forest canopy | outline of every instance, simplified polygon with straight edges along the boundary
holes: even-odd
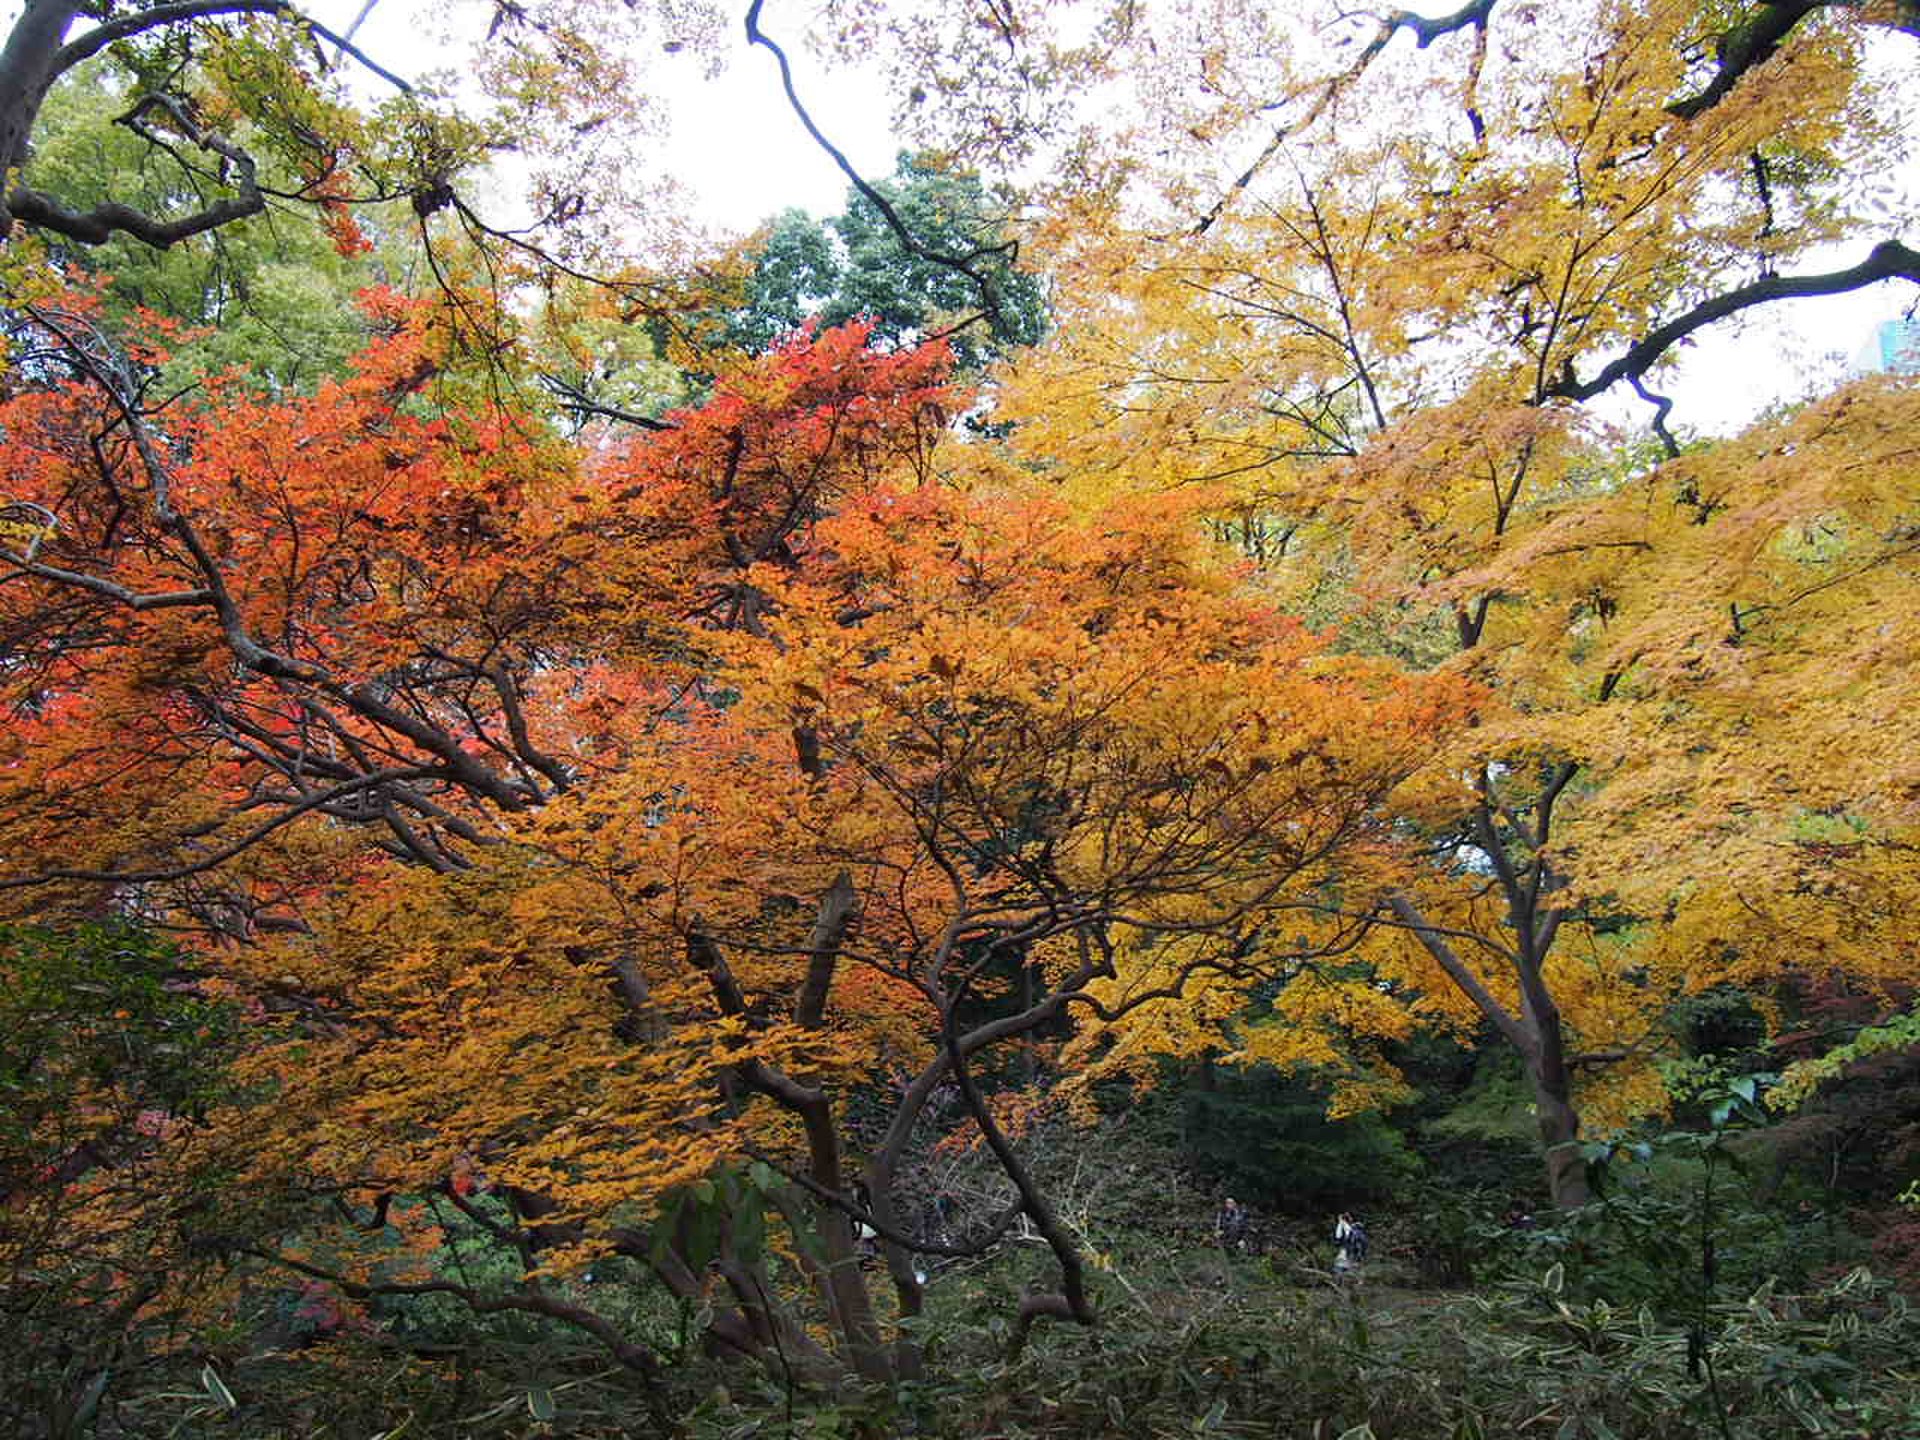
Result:
[[[1920,834],[1920,495],[1914,367],[1827,380],[1716,438],[1670,398],[1693,342],[1789,302],[1870,292],[1913,314],[1912,1],[1476,0],[1445,16],[1197,5],[825,6],[818,16],[585,3],[476,6],[445,19],[469,73],[436,79],[281,0],[141,5],[28,0],[0,53],[7,384],[0,391],[0,1308],[31,1337],[6,1414],[37,1435],[140,1434],[184,1401],[144,1379],[192,1361],[209,1415],[239,1408],[220,1370],[305,1337],[430,1360],[450,1314],[572,1336],[632,1385],[632,1433],[690,1433],[689,1359],[840,1399],[939,1380],[937,1267],[1030,1260],[968,1327],[1009,1358],[1113,1308],[1082,1166],[1182,1103],[1178,1181],[1332,1199],[1393,1192],[1420,1171],[1411,1137],[1525,1132],[1508,1186],[1581,1258],[1633,1146],[1664,1133],[1711,1179],[1748,1126],[1784,1177],[1823,1144],[1836,1214],[1846,1153],[1880,1156],[1845,1184],[1896,1217],[1920,1150],[1910,1098]],[[788,110],[850,182],[836,219],[785,213],[729,245],[699,233],[647,157],[665,115],[648,57],[721,51],[740,23]],[[861,176],[809,107],[809,74],[840,65],[887,76],[905,149],[892,176]],[[1704,1356],[1715,1265],[1707,1242],[1687,1364]],[[1876,1066],[1893,1079],[1856,1129],[1847,1087]],[[539,1426],[558,1413],[546,1379],[523,1392]]]

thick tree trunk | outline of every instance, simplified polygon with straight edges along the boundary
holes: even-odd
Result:
[[[1542,1145],[1552,1204],[1561,1209],[1577,1209],[1587,1204],[1591,1198],[1586,1166],[1579,1147],[1579,1117],[1571,1101],[1564,1064],[1555,1064],[1552,1077],[1530,1062],[1528,1069],[1534,1092],[1537,1123]]]
[[[0,52],[0,168],[5,170],[4,190],[11,190],[17,169],[25,163],[35,121],[54,76],[52,67],[68,29],[80,11],[78,0],[28,0]],[[0,191],[0,241],[11,226],[11,215],[4,210],[4,194]]]
[[[1522,955],[1517,966],[1522,998],[1522,1023],[1528,1032],[1528,1044],[1522,1047],[1523,1060],[1533,1089],[1537,1122],[1552,1203],[1559,1209],[1578,1209],[1591,1199],[1585,1163],[1579,1148],[1580,1119],[1572,1099],[1572,1086],[1560,1014],[1542,975],[1542,961],[1538,952]]]

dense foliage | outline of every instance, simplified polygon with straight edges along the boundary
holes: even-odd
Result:
[[[28,0],[0,57],[5,385],[0,388],[0,1176],[0,1420],[30,1436],[418,1434],[1231,1435],[1887,1436],[1911,1429],[1920,1233],[1918,988],[1919,389],[1909,374],[1819,385],[1724,440],[1692,434],[1661,389],[1691,338],[1775,302],[1920,283],[1897,78],[1920,27],[1913,5],[1474,0],[1444,18],[1197,6],[825,7],[813,50],[886,70],[915,145],[891,179],[858,179],[814,119],[761,0],[745,16],[797,115],[854,182],[839,218],[786,215],[730,251],[680,225],[644,167],[645,56],[718,51],[721,18],[699,7],[514,4],[448,34],[463,81],[411,79],[281,0],[181,5]],[[510,152],[532,223],[487,220],[487,159]],[[1331,1215],[1358,1211],[1372,1246],[1333,1258]],[[1629,390],[1650,433],[1628,437],[1598,407]]]

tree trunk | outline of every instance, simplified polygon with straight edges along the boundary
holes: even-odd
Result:
[[[1564,1097],[1550,1095],[1546,1089],[1536,1083],[1536,1107],[1552,1202],[1559,1209],[1577,1209],[1587,1204],[1591,1198],[1585,1162],[1578,1144],[1579,1121],[1576,1112]]]
[[[11,190],[17,169],[26,162],[34,124],[53,78],[52,65],[69,28],[81,8],[77,0],[28,0],[0,52],[0,168],[5,170],[5,189]],[[4,210],[4,199],[0,197],[0,241],[11,226],[11,216]]]
[[[1571,1099],[1571,1087],[1556,1015],[1552,1025],[1543,1027],[1538,1054],[1526,1057],[1526,1067],[1533,1090],[1538,1130],[1542,1144],[1551,1200],[1556,1208],[1567,1210],[1582,1208],[1591,1198],[1586,1165],[1579,1146],[1580,1119]]]

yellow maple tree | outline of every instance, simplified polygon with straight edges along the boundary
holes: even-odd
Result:
[[[1417,1013],[1454,1027],[1488,1022],[1524,1059],[1557,1202],[1586,1198],[1579,1109],[1604,1128],[1665,1102],[1656,1071],[1662,1009],[1681,990],[1792,974],[1781,935],[1799,933],[1798,958],[1872,977],[1911,976],[1912,953],[1867,924],[1858,946],[1826,949],[1859,895],[1902,891],[1911,777],[1834,764],[1834,754],[1899,730],[1885,659],[1899,634],[1876,589],[1907,584],[1913,493],[1895,441],[1901,386],[1835,398],[1793,424],[1681,454],[1656,377],[1691,334],[1755,306],[1920,276],[1877,177],[1899,143],[1891,100],[1861,61],[1880,24],[1911,31],[1911,17],[1813,6],[1720,10],[1654,0],[1596,5],[1467,5],[1447,17],[1346,17],[1320,50],[1294,41],[1277,60],[1156,30],[1155,73],[1207,79],[1135,126],[1132,175],[1081,196],[1035,237],[1057,269],[1058,337],[1010,371],[1001,398],[1017,453],[1086,505],[1115,494],[1212,491],[1216,536],[1259,564],[1267,591],[1338,632],[1342,646],[1481,681],[1498,696],[1395,803],[1408,829],[1404,871],[1371,876],[1377,930],[1344,998],[1310,976],[1228,1051],[1333,1064],[1334,1037],[1395,1037]],[[1585,405],[1618,386],[1642,395],[1665,457],[1632,459]],[[1865,258],[1839,271],[1793,273],[1812,247],[1865,234]],[[1348,1096],[1391,1093],[1394,1078],[1375,1064],[1354,1075]]]

